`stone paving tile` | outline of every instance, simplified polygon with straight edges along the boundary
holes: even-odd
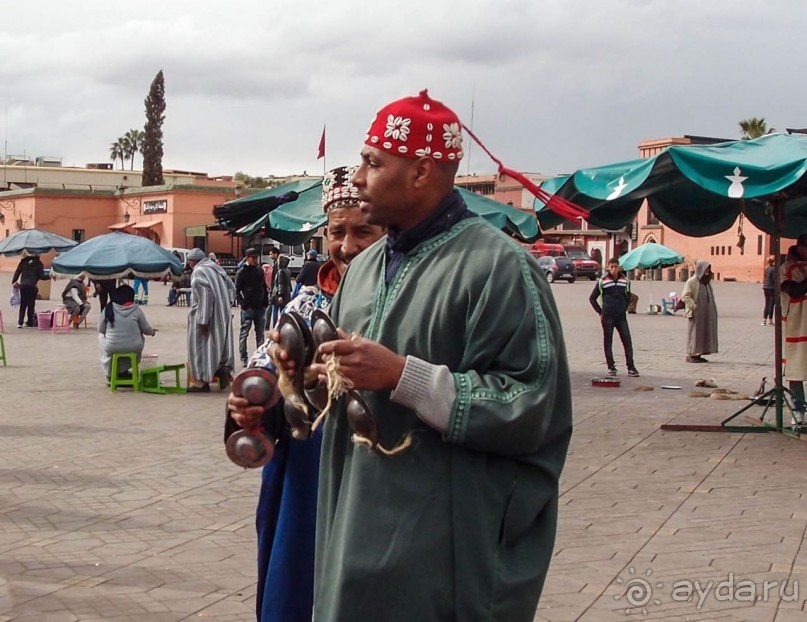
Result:
[[[717,283],[721,350],[707,365],[687,365],[684,360],[686,322],[682,317],[629,316],[641,379],[620,375],[621,388],[599,390],[589,382],[604,373],[599,323],[587,303],[590,283],[553,285],[564,325],[572,370],[575,430],[561,486],[559,531],[555,553],[536,620],[554,621],[693,620],[792,622],[805,619],[806,586],[791,603],[776,596],[763,603],[719,602],[710,595],[698,609],[693,602],[674,602],[669,591],[674,582],[720,582],[730,574],[759,586],[765,581],[807,584],[805,443],[777,434],[661,432],[663,423],[718,424],[745,404],[690,397],[695,380],[711,378],[719,385],[750,395],[764,376],[772,377],[773,330],[758,325],[759,285]],[[0,584],[0,622],[135,620],[162,622],[203,619],[231,622],[253,620],[256,588],[254,516],[260,473],[240,470],[225,459],[221,439],[224,394],[159,396],[122,391],[111,395],[101,381],[93,322],[90,328],[62,336],[34,330],[5,329],[9,366],[0,370]],[[160,332],[145,347],[166,362],[185,361],[185,309],[165,308],[159,284],[146,314]],[[625,583],[647,572],[665,588],[653,588],[660,603],[626,614]],[[643,310],[649,295],[681,288],[681,284],[634,283]],[[762,409],[754,406],[734,424],[757,418]],[[5,319],[14,313],[0,297]],[[618,365],[622,359],[619,343],[614,344]],[[682,386],[681,390],[662,390],[662,385]]]

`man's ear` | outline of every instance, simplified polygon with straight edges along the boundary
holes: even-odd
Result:
[[[413,183],[415,188],[422,188],[430,184],[436,172],[436,163],[432,158],[426,157],[422,157],[415,161],[412,168],[413,174]]]

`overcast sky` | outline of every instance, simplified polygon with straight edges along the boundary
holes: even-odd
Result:
[[[144,127],[144,98],[157,71],[164,70],[167,103],[163,168],[200,170],[214,175],[243,171],[251,175],[322,173],[316,153],[323,124],[327,124],[327,167],[356,162],[364,134],[378,107],[428,86],[431,95],[453,108],[498,157],[514,169],[551,174],[635,157],[641,140],[687,134],[739,138],[738,120],[757,115],[779,130],[807,126],[806,5],[803,0],[364,0],[278,0],[214,2],[177,0],[141,0],[129,3],[83,0],[2,3],[0,11],[0,116],[9,154],[60,156],[66,166],[109,160],[109,144],[129,129]],[[474,146],[460,172],[492,172],[495,165]]]

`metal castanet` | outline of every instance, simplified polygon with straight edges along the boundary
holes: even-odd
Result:
[[[271,460],[274,452],[274,439],[260,427],[254,430],[238,430],[228,437],[225,444],[226,453],[231,461],[244,468],[255,468],[263,466]],[[277,387],[277,377],[267,370],[260,368],[248,368],[239,373],[233,380],[232,391],[234,395],[247,399],[251,406],[261,406],[265,409],[271,407],[276,404],[280,397]]]
[[[300,440],[306,440],[310,437],[311,431],[311,423],[308,419],[305,412],[299,408],[291,401],[287,399],[284,403],[283,408],[285,418],[290,427],[293,438]]]
[[[311,330],[316,359],[320,360],[318,356],[318,349],[321,344],[339,339],[338,329],[328,314],[319,309],[313,311],[311,318]]]
[[[271,460],[274,452],[274,440],[260,428],[256,431],[238,430],[228,437],[225,446],[227,455],[232,462],[244,468],[257,468],[263,466]]]
[[[348,421],[351,427],[358,436],[369,441],[370,447],[375,448],[378,444],[378,429],[376,421],[366,401],[356,391],[350,391],[348,395],[348,402],[346,410]]]
[[[285,351],[290,361],[294,362],[296,372],[292,382],[298,394],[302,396],[304,388],[304,370],[313,360],[315,352],[311,331],[302,316],[294,312],[289,312],[281,315],[277,326],[277,330],[280,336],[278,346]]]
[[[268,409],[279,401],[280,395],[277,389],[277,376],[266,370],[261,368],[248,368],[243,370],[233,379],[232,392],[237,396],[246,398],[252,406],[261,405]]]

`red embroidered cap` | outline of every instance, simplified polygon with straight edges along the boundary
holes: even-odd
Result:
[[[431,157],[437,161],[459,161],[463,158],[462,143],[462,126],[458,116],[441,102],[431,99],[426,89],[417,96],[404,98],[391,103],[379,110],[366,135],[365,144],[398,156],[414,159],[425,156]]]
[[[359,207],[358,189],[352,183],[352,178],[359,166],[341,166],[333,169],[327,172],[324,176],[322,184],[322,196],[323,208],[326,213],[333,209],[344,207]]]

